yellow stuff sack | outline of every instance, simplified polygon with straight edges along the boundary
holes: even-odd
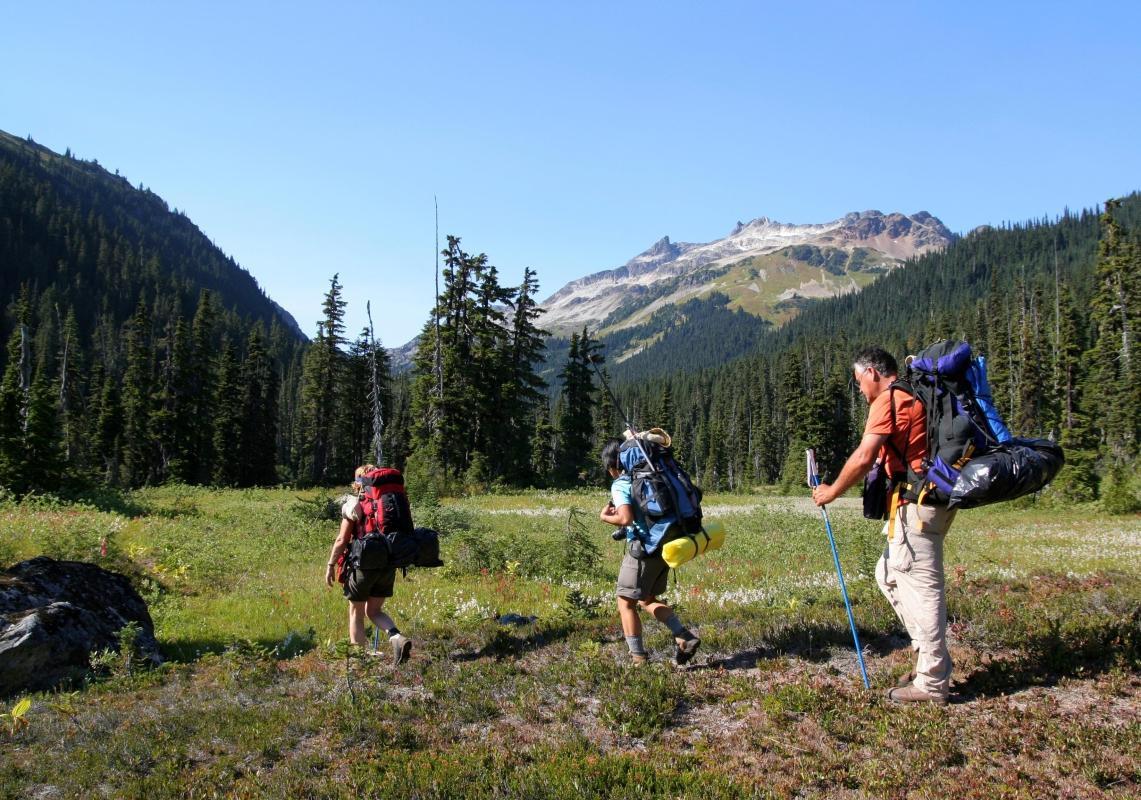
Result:
[[[704,523],[704,530],[694,534],[686,535],[670,541],[664,545],[662,551],[664,560],[671,568],[675,568],[684,563],[710,550],[717,550],[723,545],[725,538],[725,526],[719,521],[709,521]]]

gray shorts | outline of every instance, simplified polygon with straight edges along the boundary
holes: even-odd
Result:
[[[654,555],[636,559],[629,552],[625,555],[620,568],[617,584],[617,596],[640,601],[650,597],[658,597],[666,591],[669,567],[664,560],[660,548]]]
[[[390,567],[377,570],[367,570],[353,569],[348,575],[344,585],[344,596],[354,602],[364,602],[370,597],[379,597],[388,598],[393,596],[396,568]]]

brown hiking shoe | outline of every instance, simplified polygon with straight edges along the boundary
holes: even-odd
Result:
[[[939,705],[945,705],[948,701],[946,696],[927,693],[913,686],[907,686],[903,687],[896,687],[889,690],[886,695],[889,701],[902,704],[907,703],[931,703]]]
[[[634,654],[632,653],[630,657],[630,665],[634,667],[640,667],[646,665],[648,662],[648,655],[642,654]]]
[[[409,658],[412,648],[412,640],[402,634],[397,634],[390,639],[393,655],[393,661],[394,665],[399,665]]]
[[[700,644],[700,639],[696,637],[686,640],[675,640],[676,645],[675,660],[676,664],[680,666],[689,662],[696,653]]]

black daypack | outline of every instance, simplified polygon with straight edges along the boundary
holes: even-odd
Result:
[[[619,449],[619,461],[631,478],[633,498],[651,525],[670,519],[679,523],[686,534],[696,533],[702,530],[701,489],[695,486],[687,472],[674,459],[671,447],[658,441],[652,433],[639,435],[624,442]]]

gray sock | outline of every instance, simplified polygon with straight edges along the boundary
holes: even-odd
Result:
[[[664,623],[674,636],[688,641],[696,637],[683,625],[675,614],[671,614]]]
[[[626,636],[625,639],[631,655],[644,656],[648,655],[647,654],[640,634],[635,636]]]

